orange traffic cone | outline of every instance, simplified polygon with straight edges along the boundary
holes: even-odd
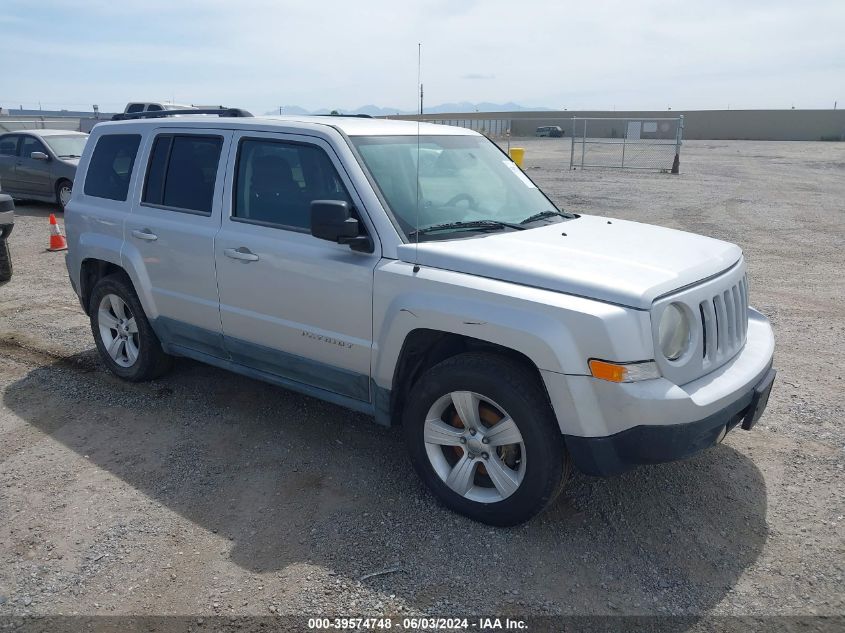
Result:
[[[57,222],[55,215],[51,213],[49,217],[50,229],[50,244],[48,250],[51,251],[60,251],[67,250],[67,243]]]

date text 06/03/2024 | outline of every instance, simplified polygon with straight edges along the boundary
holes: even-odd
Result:
[[[316,630],[359,630],[363,629],[378,630],[400,629],[405,630],[471,630],[484,632],[488,631],[511,630],[526,630],[528,626],[526,621],[519,619],[491,617],[483,617],[475,619],[464,618],[424,617],[407,617],[395,620],[389,617],[371,618],[342,617],[338,618],[308,618],[308,628]]]

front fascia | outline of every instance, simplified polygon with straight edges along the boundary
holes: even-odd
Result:
[[[774,338],[771,326],[767,319],[757,311],[748,309],[748,338],[741,352],[716,370],[684,385],[677,385],[665,378],[620,384],[599,380],[588,376],[566,376],[559,373],[541,371],[562,431],[566,435],[585,437],[605,437],[639,426],[664,426],[696,422],[715,414],[745,397],[750,397],[751,390],[765,375],[771,366],[774,352]]]
[[[574,296],[435,268],[422,267],[415,274],[412,263],[383,260],[375,270],[374,288],[373,379],[380,388],[391,389],[396,365],[407,335],[414,330],[425,329],[457,334],[497,344],[525,354],[539,369],[559,374],[588,375],[588,359],[594,357],[620,362],[652,359],[653,355],[650,320],[648,312]]]

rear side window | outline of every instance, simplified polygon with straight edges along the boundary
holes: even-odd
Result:
[[[0,139],[0,155],[13,156],[17,154],[18,136],[7,136]]]
[[[91,196],[121,201],[126,201],[130,180],[141,137],[134,134],[108,134],[100,137],[97,142],[88,167],[85,179],[84,194]]]
[[[223,138],[216,136],[182,135],[163,134],[156,138],[150,157],[142,201],[147,204],[208,215],[211,214],[216,179]]]
[[[283,226],[310,232],[310,203],[315,200],[339,200],[352,203],[348,194],[327,154],[320,148],[312,145],[257,139],[245,139],[240,143],[235,184],[233,216],[246,221]]]
[[[162,111],[163,109],[162,107],[156,104],[151,104],[147,107],[147,111]]]

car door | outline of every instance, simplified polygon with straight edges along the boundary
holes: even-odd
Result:
[[[54,195],[50,163],[49,159],[33,159],[30,155],[34,152],[41,152],[49,156],[47,149],[41,140],[32,135],[22,134],[19,146],[18,158],[15,169],[15,179],[20,193],[42,197],[50,197]]]
[[[139,195],[125,226],[126,244],[136,261],[142,262],[158,315],[154,326],[166,344],[218,357],[224,357],[214,264],[214,238],[219,229],[225,165],[231,135],[230,131],[161,127],[148,138],[146,176]]]
[[[369,401],[370,360],[372,341],[372,304],[373,272],[380,256],[380,245],[344,168],[328,142],[312,136],[246,132],[234,134],[231,151],[237,155],[229,171],[222,224],[214,247],[225,345],[233,361],[299,384],[320,388],[325,398],[326,392],[365,402]],[[314,238],[310,232],[310,201],[317,199],[345,200],[353,205],[366,231],[375,241],[375,253],[356,252],[346,246]]]
[[[0,191],[11,193],[17,192],[17,183],[15,173],[15,169],[18,158],[18,147],[20,135],[14,134],[0,135]]]

